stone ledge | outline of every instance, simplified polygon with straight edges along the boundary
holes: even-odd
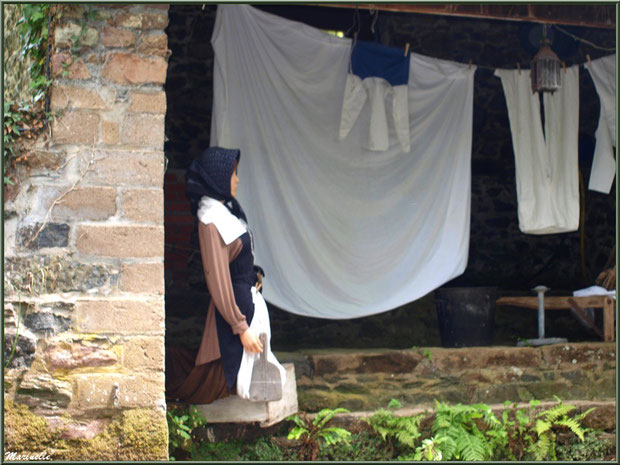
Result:
[[[252,402],[248,400],[242,399],[235,395],[208,404],[195,406],[203,414],[209,423],[251,423],[258,422],[261,427],[269,427],[297,412],[298,408],[294,364],[283,364],[287,377],[285,384],[282,399],[274,402]]]

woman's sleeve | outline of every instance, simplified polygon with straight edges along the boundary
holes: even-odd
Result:
[[[207,286],[216,308],[231,327],[234,334],[239,334],[248,329],[246,318],[241,312],[236,304],[230,275],[228,250],[217,229],[213,224],[206,225],[199,222],[199,237],[204,274]]]

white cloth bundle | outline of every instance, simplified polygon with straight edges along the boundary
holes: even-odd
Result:
[[[545,119],[545,132],[543,133],[540,111],[539,94],[531,91],[530,72],[498,69],[495,73],[501,80],[507,104],[515,160],[519,226],[522,232],[532,234],[552,234],[578,230],[579,218],[578,140],[579,104],[579,71],[576,65],[563,72],[561,88],[552,94],[545,93],[543,99]]]
[[[268,311],[266,304],[262,296],[256,289],[256,287],[252,287],[252,294],[254,306],[254,315],[250,324],[250,328],[257,336],[261,333],[266,333],[268,342],[267,347],[263,347],[263,353],[259,356],[266,356],[268,361],[276,365],[281,376],[281,380],[283,391],[286,378],[286,372],[283,366],[280,364],[271,350],[270,343],[271,338],[270,323]],[[244,349],[240,366],[237,377],[237,395],[242,398],[246,399],[250,399],[250,388],[254,363],[258,360],[259,353],[249,353]]]
[[[241,149],[238,197],[248,216],[255,238],[256,262],[263,266],[270,281],[263,294],[270,303],[295,314],[334,319],[355,318],[386,311],[416,300],[462,273],[466,267],[469,243],[473,86],[475,67],[411,54],[408,101],[412,153],[405,153],[391,125],[388,150],[381,152],[366,151],[370,112],[362,110],[345,140],[339,140],[340,119],[348,70],[351,40],[331,36],[317,29],[266,13],[247,5],[219,5],[212,41],[215,52],[214,101],[210,144]]]
[[[596,144],[588,189],[608,194],[611,189],[615,175],[616,169],[613,147],[616,147],[616,131],[615,124],[616,98],[615,94],[616,86],[616,55],[614,54],[599,59],[593,60],[585,65],[593,79],[601,103],[599,122],[596,134]]]

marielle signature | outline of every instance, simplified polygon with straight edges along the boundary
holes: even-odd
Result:
[[[20,461],[47,461],[51,460],[51,456],[43,452],[35,454],[30,453],[25,453],[19,454],[8,450],[5,454],[5,460]]]

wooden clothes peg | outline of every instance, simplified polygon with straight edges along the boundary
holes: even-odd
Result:
[[[567,73],[566,64],[563,60],[562,62],[562,66],[565,74]]]
[[[468,68],[471,69],[472,65],[472,61],[474,60],[470,59],[469,61]]]
[[[405,46],[404,56],[408,56],[407,55],[409,52],[410,44],[408,41]]]
[[[591,63],[591,59],[589,54],[586,55],[586,56],[589,67],[590,66],[592,65]]]
[[[521,73],[521,68],[520,63],[517,63],[517,67],[519,72],[520,75]]]

